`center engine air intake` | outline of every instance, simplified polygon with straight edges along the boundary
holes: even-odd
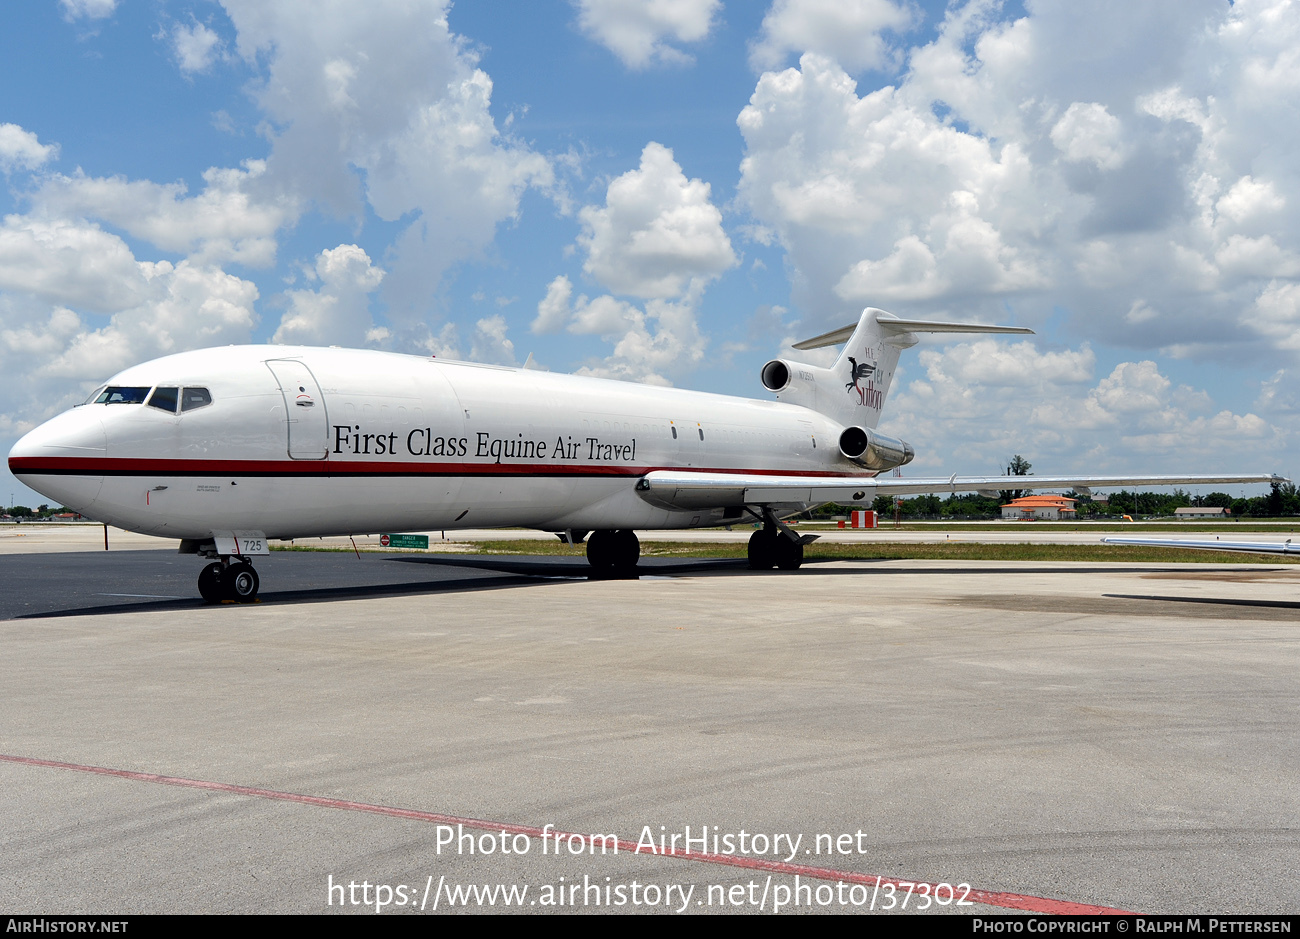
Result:
[[[774,359],[764,365],[760,373],[762,385],[768,390],[774,392],[780,392],[789,386],[791,379],[791,370],[787,363],[779,359]]]
[[[911,445],[899,439],[883,435],[861,427],[851,426],[842,431],[839,440],[840,451],[845,457],[866,468],[879,471],[887,470],[910,463],[915,454]]]

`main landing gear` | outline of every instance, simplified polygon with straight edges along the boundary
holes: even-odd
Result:
[[[778,531],[767,527],[753,532],[748,545],[748,561],[751,570],[769,570],[775,567],[785,570],[796,570],[801,566],[805,547],[800,543],[793,541]]]
[[[216,603],[227,601],[250,603],[256,599],[260,584],[257,572],[248,562],[238,558],[223,558],[206,566],[201,572],[198,579],[198,589],[205,602]]]
[[[815,535],[800,536],[778,519],[769,507],[763,506],[761,516],[763,528],[755,531],[751,537],[748,546],[748,561],[751,570],[769,570],[775,567],[784,570],[797,570],[802,564],[805,544],[815,540]]]
[[[598,575],[611,576],[627,576],[633,574],[639,561],[640,543],[633,530],[598,530],[591,533],[587,540],[587,556],[589,563]]]

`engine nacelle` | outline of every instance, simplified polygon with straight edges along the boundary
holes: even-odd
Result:
[[[879,471],[887,470],[910,463],[916,454],[911,445],[899,439],[880,434],[870,429],[853,426],[842,431],[839,441],[840,451],[845,457],[866,468]]]
[[[761,369],[760,376],[763,386],[769,391],[779,393],[789,388],[794,374],[795,374],[793,364],[780,359],[775,359],[766,363]]]

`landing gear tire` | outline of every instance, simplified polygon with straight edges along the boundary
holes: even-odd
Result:
[[[596,530],[587,539],[587,557],[590,565],[599,573],[615,576],[632,573],[638,564],[640,549],[639,541],[633,530]]]
[[[804,546],[785,537],[776,538],[778,548],[776,562],[776,566],[783,570],[798,570],[802,563],[804,552]]]
[[[796,570],[801,566],[804,552],[803,545],[795,542],[776,531],[765,528],[754,532],[750,539],[748,549],[749,566],[751,570],[769,570],[775,567],[785,570]]]
[[[778,541],[781,537],[775,532],[765,528],[756,531],[752,534],[748,544],[748,553],[749,569],[754,570],[769,570],[777,564]]]
[[[222,581],[226,588],[229,598],[241,603],[249,603],[255,601],[260,585],[259,578],[254,568],[246,562],[237,562],[229,566],[222,574]]]
[[[217,603],[226,598],[224,575],[225,568],[218,562],[214,562],[203,568],[198,579],[198,589],[204,601],[210,603]]]

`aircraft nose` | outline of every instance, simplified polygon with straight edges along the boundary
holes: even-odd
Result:
[[[106,431],[97,415],[85,408],[78,408],[63,413],[40,425],[18,440],[9,453],[10,470],[16,475],[23,470],[46,468],[69,468],[59,465],[78,458],[103,458],[107,452]]]
[[[102,480],[102,469],[99,463],[108,453],[105,428],[96,414],[83,407],[65,412],[39,426],[17,441],[8,455],[8,465],[11,473],[24,484],[63,505],[85,512],[97,494]]]

